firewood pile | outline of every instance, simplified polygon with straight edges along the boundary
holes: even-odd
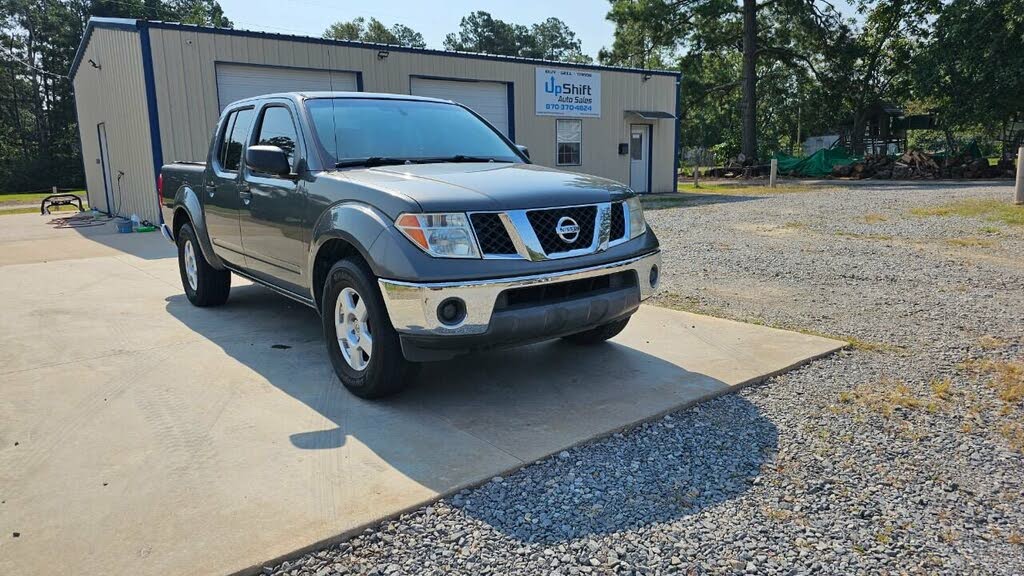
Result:
[[[866,155],[863,160],[847,165],[838,165],[833,167],[832,176],[837,177],[857,179],[936,179],[940,178],[963,179],[977,179],[1007,177],[1013,177],[1015,173],[1014,163],[1010,160],[1002,160],[997,166],[991,166],[986,158],[974,158],[967,154],[944,158],[937,158],[918,150],[909,150],[900,156],[894,157],[883,155]]]
[[[770,173],[770,164],[759,164],[747,158],[744,154],[741,153],[734,157],[730,157],[723,166],[713,167],[709,167],[699,173],[703,176],[717,178],[746,178],[766,176]]]

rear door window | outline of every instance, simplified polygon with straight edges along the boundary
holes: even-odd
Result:
[[[230,132],[226,142],[223,158],[221,164],[224,170],[233,172],[238,170],[241,162],[242,152],[249,133],[253,112],[253,108],[238,111],[232,114],[236,117],[230,127]]]
[[[218,136],[215,158],[216,167],[223,169],[228,145],[227,145],[234,122],[237,116],[237,112],[231,112],[225,121],[223,127]]]

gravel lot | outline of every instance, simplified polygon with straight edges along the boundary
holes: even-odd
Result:
[[[968,199],[1010,198],[1010,186],[922,184],[889,188],[862,186],[771,195],[719,195],[688,198],[681,206],[647,211],[665,249],[666,271],[658,304],[851,339],[852,348],[765,383],[561,454],[382,525],[347,542],[264,570],[267,574],[658,574],[662,573],[835,574],[1024,574],[1024,404],[1011,385],[1024,382],[1024,273],[1024,228],[976,217],[911,215],[910,210]]]

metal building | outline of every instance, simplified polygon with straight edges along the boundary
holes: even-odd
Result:
[[[104,211],[159,222],[155,183],[161,164],[173,161],[205,161],[212,131],[223,107],[234,100],[271,92],[314,90],[385,92],[440,97],[466,104],[515,142],[528,147],[534,163],[610,178],[627,184],[639,192],[663,192],[675,190],[679,74],[675,72],[585,65],[480,54],[451,52],[130,19],[91,18],[71,68],[90,205]]]

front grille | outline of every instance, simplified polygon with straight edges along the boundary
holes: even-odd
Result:
[[[637,273],[631,269],[622,272],[570,281],[539,285],[521,288],[508,289],[500,293],[495,304],[495,312],[518,308],[560,303],[576,299],[588,297],[604,292],[637,286]]]
[[[527,211],[527,217],[545,253],[549,255],[555,253],[564,252],[588,247],[592,244],[595,232],[596,206],[573,207]],[[573,242],[566,242],[559,237],[556,231],[556,227],[560,219],[566,216],[576,221],[580,228],[579,234]]]
[[[513,255],[517,253],[514,245],[507,231],[498,214],[494,213],[475,213],[470,216],[473,226],[483,254],[504,255]]]
[[[620,239],[625,236],[626,232],[625,224],[624,203],[622,202],[618,202],[611,205],[611,216],[609,240],[614,241]]]

